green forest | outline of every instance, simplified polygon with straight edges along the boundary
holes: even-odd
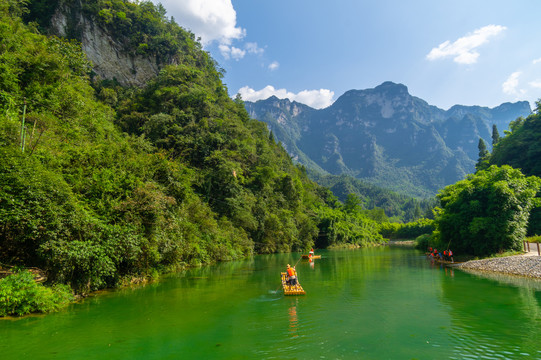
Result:
[[[382,197],[373,189],[358,190],[360,185],[344,179],[326,179],[321,186],[309,179],[305,168],[294,163],[263,122],[250,118],[240,97],[230,98],[222,81],[223,71],[190,32],[166,17],[164,8],[149,1],[91,0],[75,4],[60,0],[4,0],[0,4],[0,270],[11,274],[0,281],[0,316],[53,310],[93,291],[144,281],[185,267],[243,258],[255,254],[302,251],[315,247],[365,246],[384,243],[386,238],[403,237],[411,238],[434,231],[446,241],[441,210],[437,227],[430,219],[435,200],[411,200],[388,194]],[[156,56],[161,72],[143,87],[123,87],[118,81],[99,79],[82,51],[77,24],[71,24],[68,39],[46,34],[51,16],[59,6],[82,6],[79,10],[120,41],[128,54]],[[490,161],[500,165],[510,162],[503,154],[514,150],[513,139],[539,121],[539,114],[519,122],[494,148]],[[534,205],[530,200],[539,184],[531,180],[523,200]],[[36,283],[33,279],[36,273],[46,276],[46,283]],[[529,166],[533,175],[539,175],[539,161]],[[450,203],[447,189],[439,196],[443,204]],[[393,223],[388,220],[415,221],[409,224]],[[519,152],[535,156],[537,149]],[[526,168],[529,158],[523,163],[510,165]]]
[[[430,244],[441,249],[451,247],[460,253],[486,256],[509,251],[521,251],[527,236],[536,237],[541,234],[541,141],[541,102],[537,102],[537,107],[531,115],[526,118],[519,118],[511,122],[503,137],[499,136],[496,126],[493,127],[493,152],[489,152],[483,140],[479,140],[479,158],[476,168],[476,173],[468,176],[463,180],[447,187],[438,193],[439,206],[435,209],[434,232],[430,238],[423,237],[421,248]]]

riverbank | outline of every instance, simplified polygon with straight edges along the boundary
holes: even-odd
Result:
[[[404,246],[411,247],[415,246],[416,243],[415,240],[389,240],[387,244],[389,245]]]
[[[487,272],[495,272],[512,275],[522,276],[541,279],[541,256],[530,256],[526,255],[517,255],[505,257],[476,260],[472,260],[456,265],[459,269]]]

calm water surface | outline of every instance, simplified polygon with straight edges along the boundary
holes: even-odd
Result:
[[[159,283],[135,289],[125,289],[90,298],[61,312],[50,315],[0,321],[0,359],[346,359],[541,359],[541,282],[500,276],[489,278],[431,265],[420,252],[408,248],[383,247],[357,250],[320,252],[324,257],[312,264],[301,261],[297,266],[300,281],[308,295],[286,298],[279,290],[279,275],[287,263],[295,264],[300,254],[258,256],[249,260],[190,270],[169,276]]]

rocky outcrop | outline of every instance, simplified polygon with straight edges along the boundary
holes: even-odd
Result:
[[[541,257],[537,256],[529,256],[517,255],[515,256],[511,256],[478,260],[473,260],[459,265],[460,269],[469,270],[493,272],[536,278],[541,278]]]
[[[69,38],[74,37],[81,41],[83,51],[92,63],[93,70],[100,79],[116,79],[122,86],[142,86],[157,75],[160,69],[155,57],[151,56],[141,56],[124,50],[124,46],[116,41],[94,21],[86,16],[81,10],[81,6],[59,6],[52,17],[50,31],[56,36]]]

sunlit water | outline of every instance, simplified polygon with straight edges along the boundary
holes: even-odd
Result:
[[[260,256],[247,260],[194,269],[169,276],[158,283],[134,289],[126,289],[95,296],[55,314],[0,321],[0,359],[389,359],[541,359],[541,281],[507,277],[489,278],[431,265],[420,252],[409,248],[383,247],[367,249],[319,252],[324,257],[312,264],[301,260],[297,265],[299,279],[307,294],[303,296],[284,297],[280,290],[279,274],[287,263],[296,264],[300,254]]]

